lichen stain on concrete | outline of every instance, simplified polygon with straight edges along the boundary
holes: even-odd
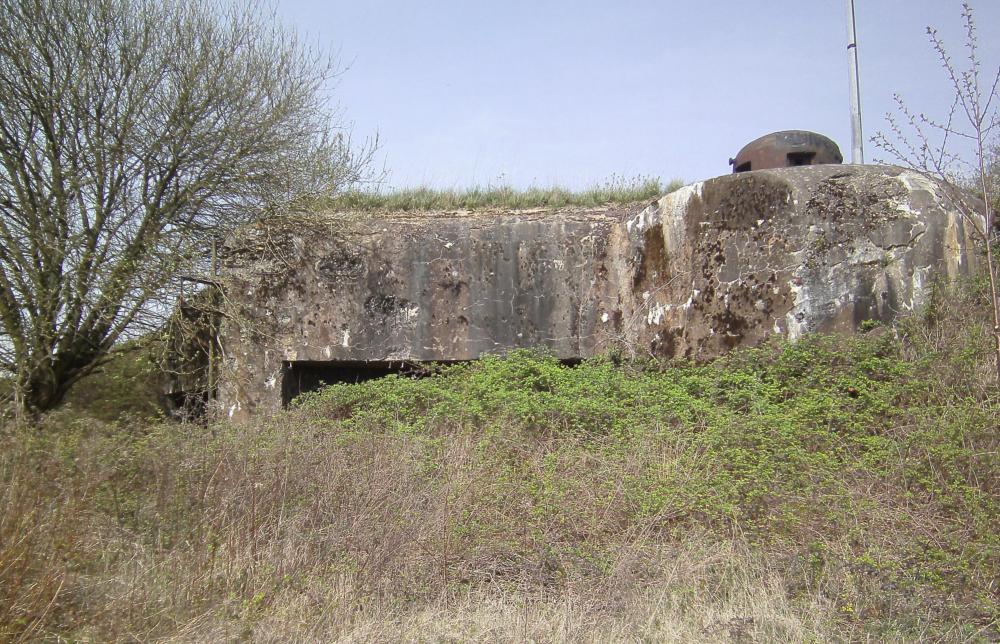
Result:
[[[728,175],[684,187],[652,203],[617,207],[391,214],[311,213],[250,225],[226,241],[221,265],[234,314],[224,326],[222,340],[227,358],[219,390],[220,401],[234,418],[281,407],[283,362],[319,363],[466,360],[523,346],[544,349],[563,359],[578,359],[615,349],[664,358],[710,359],[736,347],[756,344],[777,333],[794,339],[809,331],[851,331],[864,319],[887,319],[920,305],[933,281],[970,273],[976,260],[966,222],[948,208],[934,182],[902,169],[882,166],[811,166]]]

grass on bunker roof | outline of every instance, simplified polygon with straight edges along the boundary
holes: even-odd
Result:
[[[479,186],[463,189],[440,189],[424,187],[385,191],[349,191],[333,198],[318,200],[307,205],[305,209],[324,209],[358,211],[424,211],[587,207],[630,204],[655,199],[682,186],[683,182],[676,179],[666,183],[656,177],[639,177],[631,179],[614,178],[601,185],[578,191],[556,186],[519,189],[508,186]]]

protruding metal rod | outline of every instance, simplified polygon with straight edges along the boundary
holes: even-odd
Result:
[[[862,121],[860,99],[858,51],[856,32],[855,7],[854,0],[847,0],[848,24],[848,43],[850,82],[850,90],[852,125],[852,163],[859,164],[864,164]]]

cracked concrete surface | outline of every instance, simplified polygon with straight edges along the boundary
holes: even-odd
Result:
[[[281,381],[290,364],[465,360],[522,347],[541,347],[564,359],[582,358],[613,349],[665,358],[709,359],[738,346],[757,344],[773,333],[795,338],[808,331],[851,331],[865,319],[887,320],[920,306],[934,279],[949,280],[972,271],[977,260],[967,222],[947,206],[937,185],[919,175],[894,167],[834,165],[776,169],[730,175],[687,186],[652,203],[626,207],[498,212],[404,213],[370,216],[353,213],[316,213],[249,226],[226,243],[222,263],[232,315],[222,332],[226,358],[218,398],[232,418],[281,407]]]

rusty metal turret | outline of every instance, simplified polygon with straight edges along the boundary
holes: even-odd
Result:
[[[730,159],[729,163],[733,166],[734,173],[756,170],[807,165],[830,164],[839,164],[843,162],[843,157],[837,144],[827,137],[813,132],[800,130],[790,130],[768,134],[753,141],[742,148],[734,159]]]

